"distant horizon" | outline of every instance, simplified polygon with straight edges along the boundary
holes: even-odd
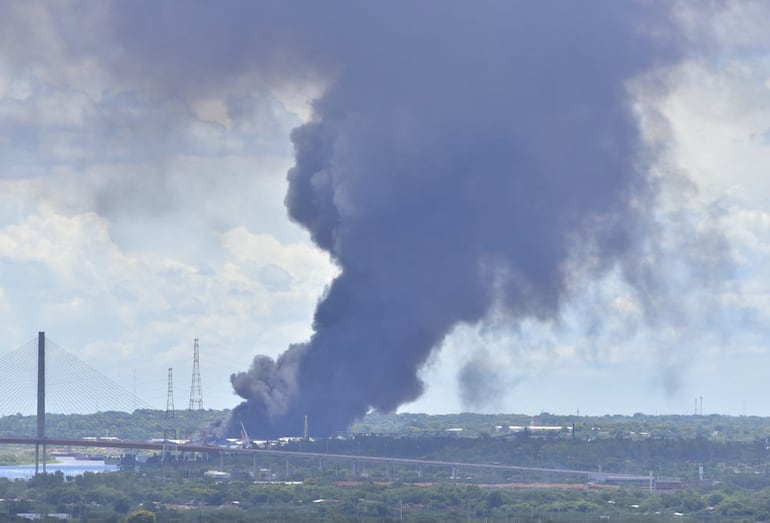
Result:
[[[404,411],[405,412],[384,413],[370,412],[365,416],[408,416],[412,415],[434,417],[470,415],[495,417],[506,416],[524,417],[534,420],[540,416],[547,416],[559,418],[589,418],[616,417],[633,418],[637,416],[650,417],[731,417],[740,418],[744,417],[763,418],[770,418],[770,415],[711,413],[704,412],[703,414],[689,413],[652,413],[636,412],[632,414],[613,413],[595,414],[585,414],[581,413],[563,414],[552,412],[541,412],[537,414],[531,414],[520,412],[503,412],[487,413],[467,411],[461,412],[432,413]],[[74,413],[47,412],[45,416],[92,416],[101,414],[118,413],[131,414],[144,411],[165,413],[165,409],[149,408],[138,408],[134,411],[110,410],[104,411],[81,413],[73,412]],[[36,413],[14,413],[12,414],[0,414],[1,418],[22,416],[27,418],[36,417]],[[203,408],[202,411],[228,413],[233,409]],[[186,409],[176,409],[174,413],[195,413]]]

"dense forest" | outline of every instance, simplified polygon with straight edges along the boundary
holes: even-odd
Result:
[[[68,479],[60,474],[41,476],[25,482],[0,480],[1,511],[0,521],[8,521],[13,513],[32,511],[69,514],[75,521],[114,522],[124,521],[135,511],[150,511],[158,521],[272,521],[377,522],[408,521],[426,523],[452,522],[531,521],[598,521],[606,519],[626,521],[673,521],[683,517],[699,521],[764,521],[770,517],[770,489],[752,491],[729,485],[703,490],[685,490],[668,493],[651,493],[643,489],[599,488],[545,488],[531,489],[497,488],[468,484],[436,483],[415,485],[397,481],[388,483],[368,482],[337,484],[310,479],[292,484],[278,483],[267,484],[236,480],[226,481],[203,480],[169,481],[156,476],[127,473],[112,473],[103,475],[89,474]]]
[[[219,428],[230,413],[226,410],[206,410],[190,411],[184,410],[175,412],[168,416],[165,411],[141,409],[131,413],[114,411],[100,412],[93,414],[46,414],[46,434],[51,437],[72,438],[101,437],[117,437],[121,439],[143,441],[155,438],[161,438],[171,430],[179,438],[200,440],[210,432],[212,436],[217,436]],[[36,416],[27,416],[17,414],[0,417],[0,436],[35,436],[37,428]]]
[[[764,521],[770,518],[770,487],[738,481],[736,477],[704,487],[653,493],[644,488],[625,488],[574,483],[545,483],[546,477],[529,485],[513,482],[491,484],[464,477],[460,480],[448,479],[416,482],[398,478],[387,481],[379,479],[335,480],[312,472],[312,467],[297,463],[290,465],[291,481],[255,481],[249,472],[252,463],[229,456],[224,464],[233,476],[225,481],[208,478],[200,473],[212,464],[194,463],[171,459],[164,464],[153,460],[140,467],[107,474],[87,473],[73,478],[57,473],[39,476],[28,481],[0,480],[0,521],[14,520],[12,515],[24,512],[68,514],[75,521],[110,522],[130,521],[133,513],[149,514],[157,521],[179,522],[186,521],[269,521],[378,522],[409,521],[421,523],[515,521],[599,521],[607,519],[626,521],[675,521],[683,517],[697,521]]]
[[[344,434],[321,438],[305,438],[288,439],[276,444],[281,450],[326,453],[329,458],[236,455],[223,449],[208,454],[144,453],[121,455],[120,472],[69,477],[57,472],[25,481],[0,479],[0,521],[14,520],[15,514],[26,512],[67,514],[75,521],[345,521],[482,522],[499,521],[671,521],[685,518],[698,521],[762,521],[770,519],[770,471],[768,466],[770,419],[753,417],[701,416],[558,416],[544,413],[538,416],[461,414],[441,416],[415,414],[369,415]],[[178,412],[171,418],[165,412],[144,410],[131,413],[107,412],[90,415],[47,415],[47,434],[57,437],[117,437],[136,440],[159,438],[171,428],[181,437],[202,440],[214,435],[229,413],[225,411]],[[585,476],[466,467],[395,465],[335,458],[332,454],[413,458],[431,460],[625,473],[677,479],[674,488],[652,491],[643,484],[621,485],[590,481]],[[36,418],[14,415],[0,418],[0,436],[34,435]],[[0,452],[6,463],[29,461],[29,450],[7,447]]]
[[[559,415],[544,413],[535,416],[520,414],[481,414],[467,413],[443,415],[411,414],[381,414],[373,412],[351,426],[347,432],[338,435],[374,434],[407,437],[431,437],[450,433],[460,437],[506,437],[510,435],[509,427],[542,426],[559,426],[565,429],[557,435],[561,437],[573,437],[586,440],[613,438],[649,439],[684,439],[703,438],[715,441],[753,441],[770,436],[770,418],[750,416],[702,415],[649,415],[638,413],[631,416],[616,415],[594,416]],[[47,414],[46,419],[46,433],[53,436],[81,438],[86,437],[111,436],[132,440],[143,440],[162,437],[167,429],[174,429],[180,438],[196,438],[221,436],[221,426],[231,413],[227,410],[176,411],[170,417],[165,411],[141,409],[131,413],[110,411],[86,415]],[[0,416],[0,436],[34,436],[36,429],[36,417],[16,414]],[[309,419],[309,434],[313,436],[313,420]],[[299,436],[302,434],[286,434],[286,436]]]

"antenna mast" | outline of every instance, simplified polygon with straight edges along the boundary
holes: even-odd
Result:
[[[188,410],[202,410],[202,392],[199,362],[199,345],[198,338],[194,338],[194,355],[192,379],[190,394],[189,405]]]

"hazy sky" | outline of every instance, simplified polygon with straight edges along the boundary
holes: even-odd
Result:
[[[306,230],[289,219],[286,208],[287,172],[295,163],[291,129],[337,112],[338,99],[356,91],[339,79],[365,69],[352,49],[377,49],[364,29],[348,32],[343,53],[323,36],[336,23],[321,16],[314,34],[306,12],[297,24],[303,45],[287,45],[279,34],[274,40],[289,51],[272,54],[260,51],[253,33],[271,27],[238,2],[223,3],[221,9],[236,12],[226,37],[201,29],[191,41],[183,28],[195,27],[197,3],[173,3],[142,18],[143,3],[6,1],[0,4],[0,319],[0,352],[9,352],[45,330],[50,338],[129,390],[136,375],[137,396],[158,408],[165,408],[167,368],[174,368],[176,407],[186,407],[189,396],[194,338],[200,338],[203,407],[232,408],[241,400],[232,391],[229,374],[246,370],[257,353],[275,357],[313,334],[313,310],[340,269],[327,252],[315,246]],[[425,395],[399,410],[435,413],[462,411],[537,413],[691,413],[694,398],[702,396],[704,412],[770,415],[770,401],[763,396],[770,357],[770,93],[770,10],[765,2],[713,2],[711,10],[680,3],[669,13],[686,48],[681,61],[625,82],[628,104],[649,147],[661,151],[651,168],[659,193],[648,213],[654,217],[654,248],[636,252],[658,274],[657,291],[646,297],[618,264],[587,278],[571,272],[556,315],[517,315],[492,307],[481,321],[455,327],[421,370]],[[422,12],[417,29],[446,38]],[[292,28],[292,11],[276,9],[281,24]],[[477,129],[486,121],[467,114]],[[489,110],[482,100],[468,106]]]

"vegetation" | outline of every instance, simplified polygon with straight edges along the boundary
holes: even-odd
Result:
[[[351,455],[367,455],[624,473],[680,478],[674,490],[651,492],[644,482],[620,486],[591,481],[586,476],[483,468],[373,463],[349,459],[235,455],[224,450],[194,456],[177,454],[123,455],[120,472],[67,477],[60,473],[42,475],[27,481],[0,479],[0,521],[12,521],[17,513],[68,514],[75,521],[123,522],[240,521],[484,522],[493,521],[681,521],[770,521],[769,420],[764,418],[712,416],[646,416],[560,417],[543,413],[534,420],[527,416],[462,414],[453,416],[371,415],[353,427],[348,435],[331,438],[283,441],[282,450]],[[115,436],[127,439],[161,438],[166,421],[163,411],[138,411],[134,413],[101,413],[91,416],[55,416],[48,419],[48,434],[65,437]],[[204,434],[227,416],[226,410],[176,414],[180,433]],[[31,418],[8,416],[0,419],[0,433],[17,436]],[[10,462],[26,462],[31,450],[5,447],[0,454]],[[563,430],[518,430],[510,426],[561,426]],[[227,473],[208,477],[211,469]]]
[[[544,413],[534,416],[518,414],[481,414],[467,413],[443,415],[409,414],[384,414],[370,413],[364,419],[352,425],[350,433],[359,433],[419,436],[434,436],[452,429],[463,429],[457,433],[465,437],[504,436],[509,426],[559,426],[564,427],[561,437],[572,437],[571,430],[574,425],[576,439],[622,438],[641,439],[685,439],[702,438],[723,441],[752,441],[770,436],[770,418],[751,416],[701,415],[649,415],[638,413],[631,416],[614,415],[594,416],[559,415]]]
[[[194,439],[202,439],[216,432],[230,412],[226,410],[215,410],[183,411],[175,412],[173,418],[169,419],[164,411],[141,409],[132,413],[109,411],[86,415],[76,414],[46,414],[46,435],[64,438],[108,437],[118,437],[122,439],[144,441],[155,438],[162,438],[169,428],[174,429],[177,438]],[[32,437],[36,435],[36,416],[27,416],[17,414],[0,417],[0,437]]]
[[[693,521],[764,521],[770,518],[770,488],[752,490],[728,484],[705,488],[662,493],[639,488],[579,487],[528,488],[445,482],[410,484],[403,481],[342,483],[308,479],[301,483],[256,483],[252,481],[191,479],[184,481],[165,481],[159,476],[123,472],[101,475],[88,473],[74,478],[66,478],[60,473],[41,476],[25,482],[0,479],[0,494],[5,505],[0,521],[9,521],[18,512],[66,513],[76,521],[112,522],[253,521],[351,521],[374,522],[403,521],[419,522],[544,521],[599,521],[604,516],[616,521],[671,521],[684,516]]]
[[[629,416],[614,415],[596,416],[557,415],[545,413],[534,416],[519,414],[480,414],[466,413],[446,415],[368,413],[362,420],[353,424],[344,436],[370,434],[406,437],[426,437],[445,436],[451,428],[453,435],[467,438],[490,437],[503,437],[510,435],[509,426],[559,426],[565,428],[558,436],[571,439],[573,426],[576,439],[590,440],[611,438],[650,439],[688,439],[699,438],[725,442],[753,441],[770,436],[770,418],[750,416],[700,415],[647,415],[639,413]],[[161,437],[168,428],[175,429],[179,438],[200,438],[217,434],[229,414],[228,410],[177,411],[170,420],[162,410],[139,409],[132,413],[109,411],[86,415],[46,414],[46,433],[59,437],[72,438],[109,436],[132,440],[144,440]],[[36,432],[36,416],[13,415],[0,416],[0,436],[34,436]],[[312,418],[310,428],[312,436]]]

